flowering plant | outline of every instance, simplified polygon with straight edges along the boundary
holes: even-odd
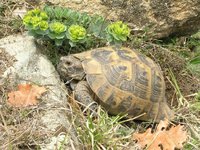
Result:
[[[29,30],[34,34],[37,34],[44,35],[48,33],[47,31],[49,26],[48,23],[48,18],[47,14],[43,11],[42,11],[39,9],[33,9],[35,10],[28,11],[26,15],[25,15],[23,19],[23,23],[27,28]]]
[[[86,38],[86,29],[83,27],[79,25],[71,25],[69,28],[67,34],[66,32],[67,37],[70,41],[70,45],[72,46],[76,43],[78,42],[79,43],[84,43]]]
[[[59,46],[60,45],[62,45],[63,40],[64,42],[65,36],[65,32],[67,29],[67,27],[63,24],[59,22],[54,22],[50,24],[49,27],[49,32],[48,37],[51,39],[55,40],[55,44]]]
[[[130,35],[130,30],[126,24],[125,25],[122,21],[119,21],[115,22],[107,26],[106,30],[107,34],[107,38],[108,42],[113,43],[120,43],[126,41],[128,36]]]
[[[59,7],[46,6],[43,10],[38,9],[34,9],[27,12],[23,19],[23,23],[28,30],[30,34],[37,38],[41,38],[45,40],[50,40],[54,41],[57,46],[61,46],[65,43],[66,46],[75,47],[79,46],[83,48],[89,48],[97,44],[104,45],[107,41],[111,44],[122,44],[122,42],[126,41],[130,34],[130,30],[127,25],[120,21],[115,22],[110,24],[110,22],[103,17],[97,15],[91,16],[86,13],[80,13],[71,9]]]

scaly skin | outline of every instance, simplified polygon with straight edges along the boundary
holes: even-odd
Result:
[[[94,100],[95,99],[94,92],[91,91],[90,87],[86,81],[80,81],[76,86],[74,91],[75,97],[76,101],[77,100],[83,105],[87,107],[90,107],[88,108],[92,111],[95,111],[97,109],[97,105]]]

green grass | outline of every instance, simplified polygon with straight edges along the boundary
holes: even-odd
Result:
[[[200,128],[199,130],[200,122],[200,118],[198,117],[200,112],[200,92],[192,94],[186,97],[184,97],[180,90],[180,88],[172,72],[171,73],[171,84],[173,84],[173,86],[176,92],[177,97],[176,98],[178,103],[178,107],[175,108],[176,116],[175,121],[184,125],[185,126],[188,133],[188,140],[186,144],[185,142],[184,149],[185,150],[196,150],[200,149]],[[189,100],[186,98],[190,98],[193,97],[193,101],[187,101]]]
[[[189,63],[188,62],[187,67],[188,70],[199,78],[200,78],[200,62],[199,64],[195,64]]]
[[[195,96],[194,102],[190,105],[190,109],[194,111],[195,112],[200,112],[200,92],[194,94]]]
[[[189,102],[187,100],[183,95],[178,84],[175,76],[171,70],[169,70],[169,73],[171,80],[169,80],[170,82],[174,88],[174,89],[176,92],[178,103],[178,107],[182,107],[183,106],[188,107],[189,106]]]
[[[97,113],[97,117],[95,118],[91,115],[86,116],[88,117],[83,117],[82,123],[80,124],[74,124],[77,126],[78,136],[82,142],[82,143],[86,149],[98,150],[103,149],[111,149],[109,150],[121,149],[126,146],[130,142],[129,139],[134,130],[133,128],[130,128],[122,124],[121,123],[121,119],[125,116],[118,116],[120,115],[114,116],[109,116],[99,105]]]
[[[184,146],[184,150],[191,150],[196,149],[197,150],[199,145],[199,141],[197,139],[191,138],[190,137],[190,142],[189,142]],[[197,147],[197,145],[198,145],[198,146]]]
[[[200,92],[194,93],[190,95],[185,96],[180,89],[180,88],[175,76],[171,70],[169,70],[170,79],[169,77],[168,79],[174,88],[176,95],[176,99],[174,99],[178,102],[178,106],[173,108],[176,114],[175,121],[177,123],[183,124],[185,126],[188,133],[188,140],[186,144],[185,142],[184,149],[185,150],[196,150],[200,149],[200,128],[199,130],[200,122],[199,114],[200,112]]]

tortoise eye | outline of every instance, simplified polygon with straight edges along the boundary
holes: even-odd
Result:
[[[72,64],[72,62],[68,61],[67,61],[64,63],[68,66],[71,66]]]

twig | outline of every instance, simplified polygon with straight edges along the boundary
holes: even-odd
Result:
[[[0,115],[4,125],[1,125],[5,130],[6,131],[8,135],[10,135],[10,131],[8,130],[6,122],[0,109]]]

